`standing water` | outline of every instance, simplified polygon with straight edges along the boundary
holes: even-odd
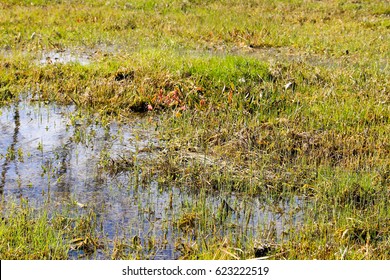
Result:
[[[276,214],[257,198],[242,198],[238,195],[230,194],[209,194],[188,190],[184,187],[161,187],[153,178],[146,186],[139,181],[139,169],[126,167],[134,167],[138,161],[145,160],[157,156],[152,152],[159,144],[143,117],[124,125],[113,123],[104,127],[95,121],[80,116],[73,106],[59,106],[51,104],[19,102],[11,106],[0,108],[0,191],[3,197],[2,203],[17,198],[23,198],[36,207],[60,208],[64,205],[73,205],[81,213],[93,212],[100,221],[99,226],[105,237],[112,241],[120,238],[128,240],[137,240],[146,247],[141,252],[141,257],[151,259],[175,259],[181,256],[180,245],[183,240],[195,241],[197,235],[187,227],[196,227],[194,209],[198,209],[198,203],[208,207],[212,216],[223,208],[231,212],[225,226],[218,229],[219,234],[227,235],[234,239],[261,235],[260,228],[274,227],[277,235],[281,235],[286,221],[281,214]],[[110,257],[106,250],[97,250],[93,256],[84,256],[82,250],[69,253],[69,258],[87,257],[104,259]],[[277,204],[286,211],[293,208],[290,204]],[[147,240],[153,240],[153,246],[146,246]],[[299,207],[299,200],[292,203]],[[126,163],[122,167],[117,162]],[[235,207],[231,208],[233,200]]]

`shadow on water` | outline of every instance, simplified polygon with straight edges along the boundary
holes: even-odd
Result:
[[[100,250],[92,256],[83,256],[88,258],[103,259],[110,258],[116,240],[138,240],[144,247],[136,256],[148,259],[176,259],[182,254],[178,248],[179,240],[196,240],[196,230],[191,229],[192,223],[191,217],[198,219],[203,206],[203,213],[209,213],[211,222],[220,223],[216,231],[209,233],[229,236],[233,239],[245,239],[251,236],[263,238],[265,232],[274,234],[280,239],[291,222],[287,219],[288,215],[294,215],[292,224],[296,224],[302,214],[300,207],[301,203],[298,199],[288,202],[278,202],[268,206],[259,198],[253,197],[249,198],[234,194],[209,194],[187,190],[185,187],[161,186],[153,179],[146,184],[140,181],[140,172],[137,168],[137,162],[148,161],[157,155],[153,151],[159,144],[154,135],[154,131],[143,117],[123,125],[112,123],[104,127],[93,120],[84,117],[71,106],[57,106],[53,104],[31,103],[21,101],[11,106],[0,108],[0,159],[2,204],[14,198],[24,198],[37,207],[53,209],[73,205],[77,213],[93,212],[99,221],[98,226],[104,237],[112,241],[109,250]],[[112,173],[112,162],[126,162],[124,168],[120,166]],[[70,253],[69,258],[80,258],[83,253],[76,250]],[[283,209],[278,212],[271,208]]]

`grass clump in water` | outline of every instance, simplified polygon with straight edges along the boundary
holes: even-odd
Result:
[[[48,260],[60,260],[78,257],[87,257],[92,255],[104,248],[103,243],[96,235],[96,217],[90,213],[82,214],[72,218],[70,212],[50,211],[46,208],[40,209],[32,207],[26,201],[22,201],[21,205],[14,204],[8,207],[0,223],[0,255],[1,259],[21,260],[43,259]]]
[[[7,215],[2,217],[0,224],[0,255],[1,259],[17,259],[21,260],[26,259],[68,259],[68,247],[63,237],[64,229],[56,230],[56,226],[50,218],[47,212],[38,213],[26,204],[21,207],[13,206]]]

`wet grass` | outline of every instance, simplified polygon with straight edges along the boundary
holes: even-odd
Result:
[[[66,210],[63,211],[51,209],[49,214],[49,207],[34,207],[28,204],[28,200],[21,200],[21,203],[8,202],[7,209],[2,209],[3,213],[0,225],[0,233],[1,237],[0,248],[0,255],[1,259],[37,259],[52,260],[67,259],[75,253],[80,256],[93,254],[99,249],[104,249],[102,241],[97,236],[95,232],[96,226],[96,216],[92,213],[87,213],[79,215]]]
[[[291,225],[285,232],[276,234],[271,224],[258,222],[255,237],[244,231],[237,235],[224,231],[234,217],[227,213],[222,198],[218,209],[205,199],[191,203],[166,222],[176,229],[176,248],[182,258],[191,259],[281,258],[295,259],[388,259],[390,250],[389,196],[390,144],[389,67],[389,4],[385,1],[211,1],[75,1],[42,1],[3,1],[0,5],[0,103],[12,102],[22,93],[35,100],[72,104],[98,114],[105,120],[114,119],[126,122],[135,114],[142,113],[150,118],[149,124],[156,129],[161,146],[152,150],[157,156],[136,162],[130,156],[108,162],[106,167],[116,174],[124,170],[136,170],[136,184],[146,186],[155,180],[163,188],[175,187],[203,193],[205,197],[212,193],[228,198],[234,195],[256,197],[289,217],[284,223]],[[115,239],[111,258],[152,258],[158,243],[155,235],[144,239],[134,235]],[[85,54],[90,58],[89,63],[40,62],[52,51]],[[299,224],[294,221],[295,211],[278,208],[278,201],[293,200],[297,197],[303,200]],[[245,210],[246,219],[250,220],[250,210]],[[149,255],[142,249],[150,246]],[[28,254],[14,258],[31,258]],[[51,258],[43,253],[37,257]]]

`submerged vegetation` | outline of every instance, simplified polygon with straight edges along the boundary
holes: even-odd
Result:
[[[114,177],[130,171],[134,190],[131,195],[138,196],[141,191],[164,195],[163,208],[151,204],[137,219],[147,219],[151,225],[146,236],[140,236],[130,229],[123,229],[114,237],[106,237],[101,216],[74,203],[63,207],[44,204],[36,208],[24,202],[13,204],[13,199],[3,195],[6,161],[27,156],[13,146],[0,157],[2,161],[0,243],[0,259],[61,259],[78,256],[79,251],[93,259],[98,251],[106,258],[157,258],[161,248],[168,245],[172,258],[195,259],[231,259],[254,258],[283,259],[389,259],[390,249],[390,133],[390,77],[389,73],[390,9],[388,1],[340,0],[294,0],[202,1],[198,0],[140,1],[5,0],[0,3],[0,102],[4,107],[26,97],[29,101],[73,105],[105,124],[115,120],[127,124],[134,118],[145,117],[145,124],[155,131],[158,144],[115,157],[103,153],[100,162],[102,172]],[[194,197],[177,202],[179,192],[187,192]],[[82,133],[72,139],[83,143]],[[161,221],[155,217],[157,207],[161,212]],[[258,212],[270,214],[270,220]],[[147,153],[154,156],[138,156]]]

